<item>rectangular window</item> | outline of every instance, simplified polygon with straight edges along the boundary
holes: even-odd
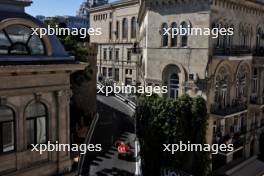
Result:
[[[109,50],[109,60],[112,60],[112,50]]]
[[[46,117],[40,117],[36,119],[37,129],[37,142],[38,144],[45,143],[46,141],[47,136],[46,135]]]
[[[130,78],[125,78],[125,85],[132,85],[132,79]]]
[[[116,49],[116,53],[115,56],[116,58],[114,59],[119,60],[119,49]]]
[[[31,144],[41,144],[46,143],[47,139],[46,128],[46,118],[44,115],[43,117],[39,117],[31,118],[27,119],[27,145],[30,149],[31,148]]]
[[[106,60],[107,60],[107,49],[104,49],[103,55],[103,59]]]
[[[119,69],[115,69],[115,81],[118,82],[119,82]]]
[[[1,124],[0,123],[0,128],[2,132],[1,134],[2,136],[2,144],[0,148],[2,147],[2,151],[5,153],[6,152],[13,151],[14,149],[14,123],[12,122],[5,122]]]
[[[109,40],[113,39],[112,38],[112,22],[109,22]]]
[[[254,77],[253,80],[253,88],[252,92],[255,93],[257,93],[258,89],[258,79]]]
[[[129,72],[127,68],[125,71],[125,74],[128,74]]]
[[[103,67],[103,73],[102,73],[105,78],[107,75],[107,71],[105,67]]]
[[[127,63],[131,63],[131,50],[128,50],[127,53]]]
[[[120,27],[119,22],[118,20],[116,23],[116,39],[119,39],[119,35],[120,31],[119,33],[120,29],[119,31]]]
[[[131,68],[130,70],[130,74],[131,76],[133,72]]]
[[[108,72],[108,76],[111,77],[112,77],[113,73],[113,72],[112,68],[109,68]]]
[[[30,145],[35,143],[34,134],[35,133],[31,133],[35,131],[34,119],[30,120],[27,120],[26,124],[27,123],[26,127],[27,125],[27,146],[31,146]]]

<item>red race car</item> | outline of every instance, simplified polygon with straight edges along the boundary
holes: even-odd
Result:
[[[125,144],[125,143],[121,141],[117,141],[115,145],[117,149],[118,153],[118,158],[121,159],[129,159],[133,157],[133,153],[129,144]]]

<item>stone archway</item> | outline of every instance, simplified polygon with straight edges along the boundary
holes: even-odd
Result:
[[[185,77],[184,72],[182,69],[182,68],[175,64],[168,64],[163,70],[162,75],[163,85],[168,86],[168,92],[166,96],[169,97],[176,99],[177,98],[183,93],[183,88],[182,86],[185,81]]]

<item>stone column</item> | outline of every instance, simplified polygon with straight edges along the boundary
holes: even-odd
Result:
[[[69,103],[71,94],[70,90],[61,90],[57,92],[56,91],[57,107],[56,105],[57,111],[57,137],[57,141],[61,144],[70,144],[70,132]],[[57,161],[58,173],[63,173],[70,170],[71,169],[70,152],[71,151],[59,151],[57,154]]]

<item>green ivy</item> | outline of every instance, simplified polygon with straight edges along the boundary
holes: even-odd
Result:
[[[193,98],[187,95],[182,96],[176,100],[174,100],[154,95],[150,97],[144,96],[139,97],[135,116],[136,116],[139,128],[138,133],[139,139],[141,143],[141,154],[143,162],[143,170],[145,174],[154,176],[159,174],[162,167],[171,167],[183,170],[194,175],[203,176],[209,175],[210,165],[209,154],[205,152],[178,152],[173,155],[163,151],[163,144],[173,144],[182,141],[186,143],[189,141],[194,144],[206,144],[207,119],[208,121],[207,114],[206,101],[201,97],[195,97]]]

